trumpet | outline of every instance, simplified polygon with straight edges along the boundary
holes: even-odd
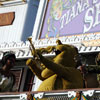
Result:
[[[37,64],[37,67],[41,69],[43,69],[43,67],[41,67],[41,63],[40,58],[38,55],[36,50],[32,42],[32,38],[28,38],[29,43],[30,41],[30,45],[31,47],[30,48],[32,56],[34,57],[36,62],[32,62],[34,61],[32,59],[28,59],[26,63],[26,66],[27,64],[33,73],[34,73],[32,66],[34,66],[34,64]]]
[[[28,38],[28,42],[29,41],[31,46],[30,49],[33,57],[37,59],[39,59],[39,56],[38,56],[34,46],[32,42],[32,38]]]

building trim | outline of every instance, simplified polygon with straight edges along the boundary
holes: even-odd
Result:
[[[43,21],[46,9],[48,1],[49,0],[40,0],[40,1],[38,9],[36,18],[33,31],[32,35],[33,37],[33,41],[37,40],[38,38],[39,40],[39,37],[43,23]]]
[[[56,45],[56,40],[59,39],[60,39],[63,44],[69,44],[73,45],[77,47],[79,51],[79,53],[85,53],[98,52],[100,51],[100,47],[99,45],[97,46],[85,46],[81,40],[79,40],[77,36],[73,37],[74,38],[70,37],[72,38],[68,37],[56,38],[45,39],[33,41],[33,43],[36,49],[39,48],[44,48],[48,46],[52,46]],[[16,55],[16,58],[19,59],[24,59],[32,57],[31,52],[29,48],[30,44],[29,41],[25,41],[27,42],[18,42],[20,43],[16,42],[14,42],[7,44],[9,43],[6,43],[0,44],[0,59],[2,58],[3,52],[8,51],[14,51]],[[43,56],[51,56],[55,54],[53,53],[49,53],[51,54],[46,54]],[[77,42],[73,41],[77,39]],[[85,41],[90,41],[89,39]],[[93,38],[96,38],[96,35],[95,37]],[[98,34],[97,36],[98,37]]]

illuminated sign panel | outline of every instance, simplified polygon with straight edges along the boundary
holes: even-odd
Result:
[[[42,31],[40,37],[40,39],[46,38],[50,38],[66,36],[76,35],[79,34],[79,35],[87,33],[91,33],[98,32],[100,31],[100,0],[50,0],[48,4],[47,11],[45,17]]]

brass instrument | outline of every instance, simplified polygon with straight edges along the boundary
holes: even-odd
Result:
[[[32,55],[35,59],[36,62],[33,61],[33,59],[29,59],[26,61],[26,65],[30,68],[33,73],[34,73],[32,66],[37,65],[38,68],[42,69],[42,67],[40,67],[41,65],[40,59],[38,55],[32,42],[32,38],[29,37],[28,40],[30,43],[31,47],[30,48]]]
[[[34,58],[39,59],[39,56],[38,56],[34,46],[32,42],[32,38],[28,38],[28,42],[29,41],[31,46],[30,49],[32,54]]]

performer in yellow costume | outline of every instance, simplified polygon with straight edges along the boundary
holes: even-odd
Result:
[[[39,60],[41,63],[42,69],[39,65],[38,67],[38,63],[37,59],[28,59],[26,63],[34,74],[40,79],[43,81],[39,88],[38,87],[38,91],[46,91],[57,90],[72,89],[83,88],[83,81],[82,76],[80,72],[80,71],[75,68],[77,63],[74,58],[78,55],[78,49],[77,51],[76,47],[72,46],[73,45],[62,44],[60,40],[58,40],[56,41],[57,45],[55,46],[50,46],[46,48],[41,48],[37,50],[36,49],[35,55],[39,56],[40,59]],[[52,52],[52,51],[56,53],[56,55],[53,59],[49,59],[42,56],[42,53],[48,53]]]

